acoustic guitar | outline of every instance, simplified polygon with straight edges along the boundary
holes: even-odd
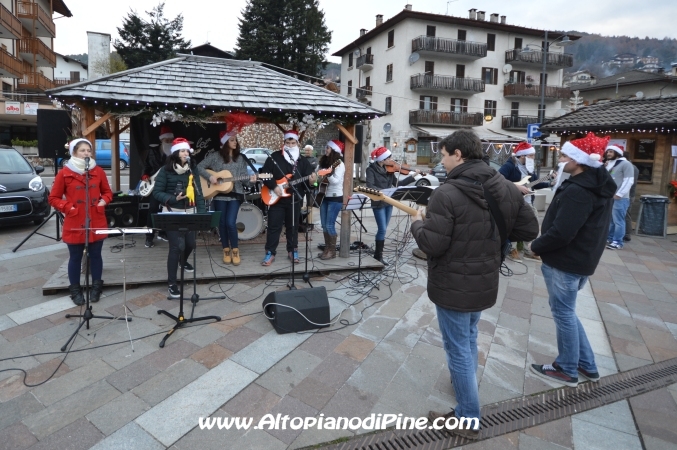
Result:
[[[224,170],[217,172],[207,169],[206,171],[211,175],[217,178],[217,184],[212,184],[209,179],[202,177],[200,179],[203,195],[205,199],[210,199],[219,194],[226,194],[232,191],[235,181],[244,181],[250,179],[250,175],[235,177],[228,170]],[[257,178],[264,180],[273,178],[272,174],[263,173],[261,174],[256,174]]]
[[[381,192],[375,189],[369,188],[362,186],[356,186],[353,191],[357,192],[362,193],[374,201],[382,201],[399,209],[410,215],[415,216],[417,215],[419,211],[387,196]]]
[[[331,174],[321,177],[318,181],[319,186],[318,191],[315,197],[315,202],[317,207],[320,207],[326,194],[326,191],[328,187],[329,183],[327,179]],[[333,170],[341,164],[341,160],[338,160],[329,168]]]
[[[291,190],[291,186],[304,182],[312,176],[312,174],[304,177],[293,180],[289,180],[292,178],[292,174],[289,174],[284,177],[276,180],[276,184],[282,191],[282,195],[278,196],[273,189],[269,189],[266,185],[263,186],[261,192],[261,198],[264,203],[269,206],[273,205],[278,202],[280,198],[292,196]],[[330,174],[333,169],[321,169],[316,173],[320,176],[324,176]]]

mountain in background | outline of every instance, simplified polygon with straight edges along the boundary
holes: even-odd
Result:
[[[326,68],[321,70],[322,76],[326,78],[331,78],[329,79],[334,80],[340,79],[341,71],[341,65],[337,63],[332,63],[328,63]]]
[[[67,57],[82,62],[80,63],[88,64],[88,54],[86,53],[82,53],[84,54],[79,54],[63,55]]]

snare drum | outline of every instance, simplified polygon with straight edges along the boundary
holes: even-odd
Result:
[[[262,211],[254,205],[250,203],[242,203],[239,209],[236,226],[238,231],[238,239],[243,240],[250,240],[255,238],[261,234],[265,227],[264,217]]]

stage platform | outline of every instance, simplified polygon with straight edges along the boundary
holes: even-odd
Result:
[[[284,234],[281,238],[275,262],[271,266],[265,267],[259,264],[265,255],[264,246],[264,234],[253,240],[240,242],[240,250],[242,262],[240,266],[227,265],[223,264],[221,245],[215,239],[207,238],[207,244],[198,236],[197,261],[196,272],[198,282],[220,281],[225,282],[265,277],[288,277],[291,263],[286,254]],[[127,248],[122,252],[122,238],[112,237],[105,240],[102,253],[104,269],[102,277],[106,286],[123,286],[123,258],[125,262],[127,289],[143,285],[157,283],[167,283],[167,265],[168,243],[157,239],[153,248],[144,248],[144,236],[132,238],[126,237]],[[358,253],[353,251],[350,258],[339,258],[323,261],[318,258],[317,243],[323,242],[322,234],[313,233],[309,248],[308,272],[312,274],[355,271],[358,266]],[[69,283],[67,273],[67,259],[42,288],[44,296],[68,290]],[[301,282],[302,275],[305,270],[305,247],[304,236],[299,234],[299,253],[300,263],[296,265],[296,281]],[[362,251],[362,269],[382,269],[384,265]],[[185,272],[186,280],[192,282],[194,273]],[[193,264],[192,254],[188,261]],[[84,274],[81,282],[84,286]],[[180,279],[180,271],[176,274]]]

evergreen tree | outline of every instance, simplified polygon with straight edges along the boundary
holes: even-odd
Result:
[[[144,20],[136,11],[131,10],[123,20],[123,26],[117,29],[121,39],[116,39],[113,46],[129,69],[166,60],[175,56],[177,52],[184,51],[190,47],[191,42],[186,40],[181,36],[183,25],[183,17],[181,13],[171,21],[164,16],[164,2],[161,2],[149,12],[145,12],[149,16],[149,20]]]

